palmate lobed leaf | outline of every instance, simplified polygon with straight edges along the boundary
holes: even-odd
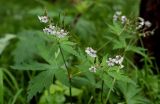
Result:
[[[129,104],[151,104],[151,102],[145,98],[145,97],[141,95],[141,89],[136,86],[131,85],[133,84],[123,82],[123,84],[120,80],[118,83],[118,86],[117,86],[122,93],[123,93],[125,100],[126,103]]]
[[[28,95],[27,100],[30,101],[34,95],[35,96],[38,92],[39,94],[43,89],[47,89],[53,82],[53,78],[56,73],[57,75],[58,70],[60,70],[59,65],[58,67],[56,63],[54,59],[55,64],[54,62],[54,64],[50,65],[44,64],[39,64],[39,66],[42,66],[47,69],[44,71],[43,71],[33,78],[31,80],[29,83],[28,92],[27,91]]]
[[[28,94],[27,99],[29,102],[31,100],[33,96],[34,96],[38,93],[39,93],[45,88],[46,89],[52,84],[54,75],[56,71],[56,69],[48,69],[50,70],[43,71],[32,79],[29,83],[28,91],[27,94]]]
[[[20,64],[20,63],[33,61],[35,57],[34,58],[35,54],[37,54],[39,50],[38,51],[38,46],[43,45],[45,42],[43,38],[41,37],[42,33],[42,32],[30,30],[28,31],[24,31],[20,32],[17,36],[19,40],[17,44],[16,43],[16,48],[17,49],[13,50],[12,54],[14,57],[14,63],[16,64]]]

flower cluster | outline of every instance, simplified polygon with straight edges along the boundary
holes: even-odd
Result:
[[[114,58],[110,58],[105,62],[109,65],[108,66],[112,67],[116,65],[121,67],[119,68],[123,68],[125,66],[123,65],[122,64],[122,63],[124,59],[122,56],[118,55]]]
[[[69,33],[65,31],[65,30],[55,26],[51,24],[49,24],[49,26],[44,28],[43,31],[45,33],[49,35],[53,35],[59,38],[63,38]],[[39,18],[40,22],[47,23],[49,20],[50,19],[46,16],[38,16],[38,20]]]
[[[96,53],[98,52],[94,50],[90,47],[87,47],[85,51],[89,56],[93,57],[97,57]]]
[[[49,35],[54,35],[58,37],[58,38],[62,38],[66,36],[68,33],[69,32],[67,32],[63,29],[61,29],[52,25],[48,25],[50,26],[46,27],[43,29],[44,33],[48,34]]]
[[[123,13],[120,11],[116,11],[114,15],[113,16],[113,20],[116,21],[120,20],[122,24],[125,24],[127,21],[127,17],[121,14]]]
[[[150,30],[150,29],[152,25],[153,24],[149,21],[147,20],[146,22],[143,18],[139,17],[138,16],[138,20],[136,30],[138,30],[141,34],[139,35],[144,37],[148,36],[153,35],[155,30],[156,29]]]
[[[89,69],[90,72],[94,72],[95,73],[97,69],[95,66],[91,66]]]

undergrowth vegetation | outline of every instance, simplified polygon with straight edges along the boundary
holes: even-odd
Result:
[[[44,0],[40,1],[36,0],[31,2],[15,0],[8,2],[1,0],[2,4],[0,4],[0,16],[1,20],[0,31],[0,104],[79,104],[160,104],[159,77],[159,73],[155,75],[152,71],[154,58],[149,56],[147,50],[143,47],[143,43],[141,42],[142,47],[137,45],[137,41],[141,40],[142,37],[148,37],[153,34],[154,30],[145,32],[144,33],[143,28],[149,28],[152,24],[148,21],[144,21],[143,18],[139,17],[139,0],[57,0]],[[135,63],[135,54],[142,56],[141,62],[142,60],[144,64],[140,69]]]

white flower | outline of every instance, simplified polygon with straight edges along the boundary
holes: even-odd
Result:
[[[95,73],[97,69],[96,68],[95,66],[91,66],[89,69],[90,72],[94,72]]]
[[[110,58],[105,62],[107,63],[109,67],[111,67],[115,65],[115,59]]]
[[[47,23],[49,20],[47,16],[38,16],[38,19],[41,21],[39,22]]]
[[[146,27],[149,27],[147,28],[151,27],[152,23],[149,21],[145,21],[145,23],[144,23]]]
[[[64,38],[68,33],[69,32],[65,32],[62,28],[61,30],[57,31],[56,36],[59,38]]]
[[[111,67],[115,66],[115,65],[120,67],[121,68],[125,67],[124,66],[123,64],[122,66],[122,63],[124,59],[122,56],[118,55],[114,58],[109,58],[106,62],[109,67]]]
[[[138,30],[142,28],[144,26],[145,22],[143,18],[139,17],[138,18],[138,26],[135,28]]]
[[[122,24],[125,24],[127,20],[126,16],[121,16],[121,20]]]
[[[87,47],[85,51],[89,56],[93,57],[97,57],[96,53],[98,53],[90,47]]]
[[[118,64],[122,64],[124,58],[119,55],[118,54],[115,58],[115,63]]]
[[[138,17],[138,20],[140,25],[144,25],[144,19],[140,17]]]
[[[113,15],[113,21],[117,21],[118,20],[118,16],[117,15]]]
[[[69,33],[64,30],[57,27],[55,27],[55,26],[50,24],[48,27],[46,27],[43,29],[44,33],[51,35],[54,35],[59,38],[63,38]]]
[[[55,26],[50,24],[48,27],[52,32],[51,31],[51,35],[56,35],[57,31],[56,32],[56,27]]]
[[[120,15],[122,14],[121,11],[116,11],[114,15],[113,16],[113,20],[116,21],[117,21]]]
[[[43,30],[43,32],[49,35],[51,35],[53,32],[53,30],[49,28],[46,28],[46,26]]]

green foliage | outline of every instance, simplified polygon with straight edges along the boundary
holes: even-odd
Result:
[[[59,104],[63,104],[65,101],[65,95],[69,96],[69,92],[68,87],[57,81],[56,82],[55,84],[51,84],[48,90],[45,90],[44,93],[40,99],[40,100],[39,104],[49,104],[47,103],[51,104],[54,103]],[[76,97],[81,96],[82,92],[82,90],[75,88],[73,88],[72,91],[73,92],[72,95],[74,96],[78,96]]]
[[[44,40],[39,36],[41,35],[37,36],[37,34],[41,34],[40,32],[36,31],[25,31],[20,33],[19,34],[19,38],[18,36],[19,42],[17,44],[17,48],[14,50],[12,54],[14,55],[14,62],[18,64],[25,62],[25,61],[28,62],[32,61],[34,57],[34,54],[37,54],[39,45],[40,45],[40,46],[44,44]],[[29,41],[32,39],[34,41]]]
[[[25,1],[21,1],[15,0],[8,2],[1,0],[0,9],[0,17],[2,20],[0,27],[0,34],[4,34],[0,40],[0,66],[0,103],[9,104],[23,104],[34,103],[30,102],[34,96],[36,100],[35,103],[40,104],[60,104],[69,103],[70,91],[70,84],[73,99],[73,103],[80,104],[99,104],[108,101],[109,104],[119,103],[126,104],[159,104],[160,99],[159,88],[159,75],[154,75],[149,71],[153,66],[145,48],[136,46],[137,40],[141,38],[138,36],[139,32],[135,28],[136,26],[135,21],[138,15],[139,9],[139,0],[85,0],[59,0]],[[54,36],[51,36],[43,33],[42,28],[47,27],[48,24],[39,23],[37,16],[44,15],[44,11],[48,14],[54,25],[64,29],[69,32],[68,36],[60,39]],[[120,55],[124,57],[124,68],[120,69],[120,66],[109,67],[106,62],[108,58],[116,55]],[[122,15],[126,16],[128,20],[125,25],[120,22],[122,21],[112,21],[114,13],[117,10],[122,11]],[[141,55],[146,64],[142,68],[142,70],[138,70],[137,66],[133,63],[135,53]],[[97,57],[95,58],[91,57],[85,53],[85,47],[93,47],[93,49],[97,50]],[[89,71],[90,66],[95,66],[97,69],[96,73]],[[69,77],[71,77],[71,81],[70,83]],[[104,80],[104,86],[102,83]]]
[[[117,73],[116,71],[109,71],[108,73],[109,75],[117,80],[122,81],[128,83],[132,83],[130,84],[136,85],[134,81],[131,80],[131,79],[124,75],[120,72]]]
[[[56,69],[50,70],[52,69],[42,72],[32,79],[29,84],[28,91],[28,101],[32,99],[31,98],[35,95],[36,95],[37,92],[40,92],[38,93],[42,92],[43,88],[47,88],[52,84],[54,75],[54,70]]]
[[[128,83],[123,83],[119,82],[118,85],[118,87],[122,94],[124,95],[125,101],[127,104],[148,104],[152,103],[150,102],[145,98],[141,95],[140,96],[141,89],[136,86],[134,86]]]
[[[3,51],[9,43],[9,40],[13,39],[14,37],[15,39],[15,36],[11,34],[5,34],[7,35],[3,38],[0,38],[0,55],[1,55]]]

